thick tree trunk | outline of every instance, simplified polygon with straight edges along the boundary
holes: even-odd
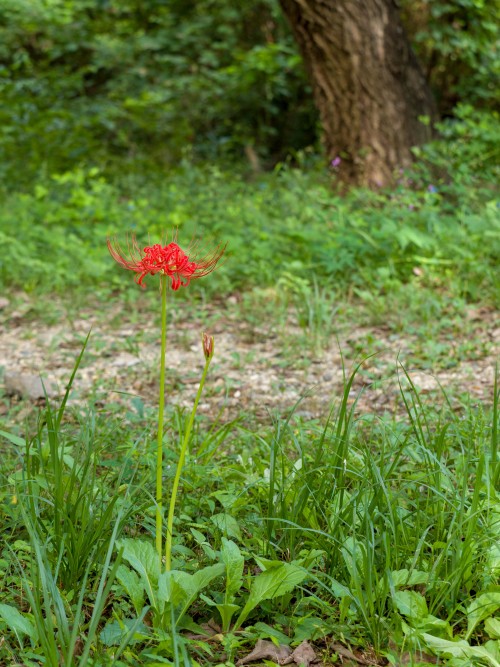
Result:
[[[434,101],[402,27],[397,0],[280,0],[282,8],[290,23],[310,74],[315,100],[322,121],[325,147],[329,160],[334,160],[339,177],[347,185],[383,186],[391,183],[396,169],[408,165],[411,159],[411,147],[424,142],[431,137],[431,128],[419,121],[419,117],[426,116],[432,120],[435,115]]]

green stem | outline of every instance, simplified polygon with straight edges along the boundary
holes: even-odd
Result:
[[[170,500],[167,524],[166,551],[166,571],[171,571],[171,560],[173,525],[176,500],[180,478],[190,437],[197,409],[212,357],[211,356],[206,359],[205,365],[194,404],[182,444],[171,493]]]
[[[157,452],[156,469],[156,548],[161,563],[162,553],[162,500],[163,494],[162,485],[163,463],[163,441],[164,419],[165,385],[166,332],[166,326],[167,322],[166,311],[167,277],[162,275],[160,279],[161,283],[161,345],[159,403],[158,418]]]

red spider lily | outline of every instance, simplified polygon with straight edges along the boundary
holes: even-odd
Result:
[[[144,288],[143,280],[148,275],[154,275],[158,273],[170,277],[172,290],[176,291],[182,286],[188,286],[192,279],[203,277],[213,271],[225,251],[225,247],[220,244],[205,254],[200,254],[196,242],[190,244],[186,254],[176,242],[176,238],[165,246],[160,243],[145,247],[141,250],[133,234],[128,244],[128,257],[122,250],[116,239],[108,239],[107,244],[111,256],[123,267],[136,273],[135,281]]]
[[[212,358],[214,353],[214,337],[208,335],[205,331],[202,335],[202,343],[204,355],[207,360]]]

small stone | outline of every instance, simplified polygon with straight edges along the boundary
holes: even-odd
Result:
[[[134,366],[140,363],[140,359],[135,356],[125,352],[114,357],[109,366],[116,367],[129,367]]]
[[[9,395],[17,395],[34,400],[47,397],[54,397],[59,393],[53,381],[46,379],[41,380],[40,376],[10,371],[6,370],[4,376],[5,392]]]
[[[437,390],[439,388],[439,384],[435,377],[423,372],[412,372],[411,377],[412,381],[418,391],[423,392],[429,392],[433,390]]]

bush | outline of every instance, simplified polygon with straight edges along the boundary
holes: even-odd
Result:
[[[275,0],[240,1],[237,10],[229,0],[166,3],[110,0],[99,4],[76,0],[62,4],[7,0],[0,9],[0,90],[4,103],[0,111],[0,149],[4,152],[3,177],[29,180],[40,168],[49,173],[71,169],[83,159],[115,164],[122,171],[124,162],[144,161],[173,164],[186,155],[208,159],[242,154],[246,145],[265,158],[307,145],[314,137],[316,117],[299,56]]]

